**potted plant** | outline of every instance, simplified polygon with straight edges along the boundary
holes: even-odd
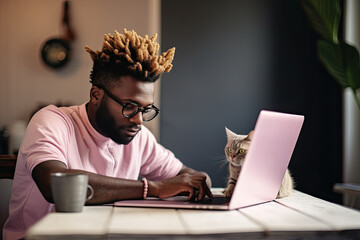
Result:
[[[340,1],[338,0],[300,0],[302,6],[309,20],[312,27],[318,34],[320,38],[317,42],[317,53],[320,60],[329,73],[332,75],[343,88],[351,88],[358,106],[360,109],[360,76],[359,53],[357,49],[345,42],[338,36],[338,32],[341,12]]]
[[[320,60],[329,73],[330,73],[344,89],[352,89],[344,92],[344,107],[343,118],[344,122],[343,135],[343,144],[344,154],[343,152],[344,183],[338,183],[334,185],[334,191],[344,194],[344,204],[348,206],[360,209],[360,204],[356,204],[356,198],[360,192],[360,178],[357,177],[359,169],[360,151],[358,147],[360,143],[360,77],[359,54],[358,50],[354,47],[346,43],[338,36],[338,32],[341,13],[340,0],[300,0],[302,6],[312,26],[321,38],[317,42],[317,53]],[[352,11],[348,13],[353,19],[360,7],[358,2],[354,2],[347,1],[347,10]],[[356,104],[352,104],[351,97],[347,93],[353,93]]]

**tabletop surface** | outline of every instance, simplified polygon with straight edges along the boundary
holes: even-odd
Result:
[[[167,209],[147,208],[113,207],[108,205],[84,207],[83,213],[50,213],[27,231],[26,239],[84,239],[235,239],[239,238],[246,239],[360,239],[360,212],[316,198],[298,191],[287,197],[259,205],[228,211]]]

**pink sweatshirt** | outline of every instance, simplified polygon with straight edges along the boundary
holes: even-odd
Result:
[[[140,175],[155,181],[172,177],[180,171],[182,164],[174,155],[174,154],[157,143],[155,138],[147,128],[143,126],[142,129],[128,145],[118,145],[109,138],[103,136],[94,129],[90,123],[86,111],[85,104],[80,106],[64,107],[59,108],[51,105],[37,112],[28,125],[18,156],[9,209],[9,217],[4,226],[3,239],[16,239],[24,237],[26,230],[53,209],[53,204],[48,203],[43,197],[33,179],[31,174],[35,166],[44,161],[53,160],[61,161],[70,169],[79,169],[108,176],[136,180]]]

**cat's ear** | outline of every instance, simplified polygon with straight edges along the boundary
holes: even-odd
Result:
[[[226,132],[227,136],[228,139],[232,139],[236,137],[237,135],[227,128],[225,127]]]
[[[255,130],[252,130],[245,139],[245,140],[250,141],[253,139],[254,131]]]

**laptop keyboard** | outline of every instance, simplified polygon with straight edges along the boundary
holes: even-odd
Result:
[[[216,205],[220,205],[225,204],[230,202],[230,197],[214,197],[212,198],[205,198],[199,201],[191,201],[191,203],[202,204]]]

